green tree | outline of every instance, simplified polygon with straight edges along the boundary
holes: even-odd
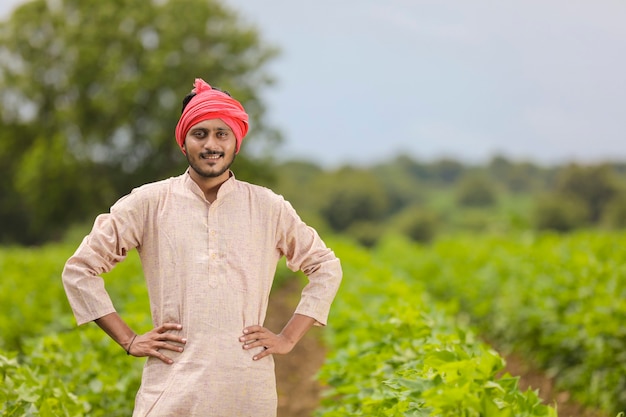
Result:
[[[538,187],[542,181],[543,177],[541,170],[533,164],[528,162],[514,162],[502,156],[494,156],[489,162],[486,167],[488,174],[492,180],[505,186],[506,189],[514,193],[523,193],[532,191]]]
[[[552,230],[560,232],[567,232],[577,228],[583,227],[588,224],[589,213],[587,204],[579,197],[572,195],[546,194],[540,196],[537,200],[533,209],[532,219],[535,227],[540,230]]]
[[[555,192],[562,196],[571,196],[580,200],[586,205],[588,216],[588,221],[595,224],[601,219],[603,211],[609,201],[619,193],[619,185],[614,170],[610,165],[606,164],[587,166],[583,166],[575,164],[571,164],[559,172],[556,179]]]
[[[285,199],[290,202],[297,211],[300,217],[309,225],[315,228],[319,233],[323,235],[329,232],[330,228],[320,213],[320,208],[324,199],[319,193],[313,190],[313,184],[319,176],[323,175],[323,169],[310,161],[294,160],[275,165],[272,170],[274,177],[272,188],[274,191],[284,196]]]
[[[306,210],[313,210],[318,211],[319,205],[319,196],[315,193],[307,192],[316,178],[323,174],[323,169],[311,162],[295,160],[278,164],[274,168],[276,178],[274,184],[274,190],[282,195],[300,212]]]
[[[434,211],[425,208],[419,205],[414,205],[408,207],[393,218],[391,222],[396,232],[404,235],[416,242],[424,243],[428,243],[434,239],[440,226],[439,216]]]
[[[482,207],[491,206],[495,204],[497,197],[497,192],[493,183],[486,176],[477,174],[467,174],[460,179],[457,190],[457,201],[461,206]]]
[[[377,177],[370,171],[359,169],[354,169],[347,167],[319,178],[315,185],[318,195],[325,196],[320,212],[322,216],[333,229],[338,232],[346,231],[350,226],[364,222],[379,222],[388,214],[389,200],[384,187]]]
[[[379,179],[384,186],[388,196],[390,214],[396,213],[403,210],[407,206],[424,202],[427,190],[423,179],[418,172],[424,167],[405,156],[400,156],[386,163],[377,165],[371,169]]]
[[[444,158],[439,160],[432,163],[430,167],[431,177],[442,182],[445,184],[451,184],[456,182],[463,174],[466,168],[462,163],[452,159]]]
[[[278,132],[263,123],[264,106],[258,93],[274,81],[263,68],[277,53],[276,49],[263,43],[256,29],[242,24],[236,13],[215,0],[154,1],[132,0],[33,0],[17,8],[8,20],[0,23],[0,128],[3,143],[0,147],[1,222],[13,226],[1,228],[0,241],[33,242],[53,236],[70,224],[105,208],[136,185],[180,173],[186,164],[173,139],[182,99],[190,90],[194,79],[200,77],[213,85],[227,90],[244,104],[251,117],[251,137],[263,138],[259,143],[280,139]],[[267,170],[251,169],[252,158],[245,155],[245,148],[236,163],[245,176],[258,175]]]
[[[622,229],[626,228],[626,192],[622,191],[611,199],[607,204],[603,212],[602,219],[602,223],[609,228],[618,229]]]
[[[428,164],[417,161],[405,154],[400,154],[393,159],[390,163],[397,168],[414,179],[422,181],[432,180],[434,175],[433,171]]]

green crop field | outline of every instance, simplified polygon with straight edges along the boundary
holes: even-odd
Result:
[[[401,240],[388,240],[374,253],[379,261],[393,266],[396,273],[418,282],[437,299],[455,303],[460,312],[469,316],[481,333],[504,348],[518,352],[555,377],[560,387],[573,393],[575,398],[586,405],[611,413],[626,410],[626,241],[626,234],[614,232],[579,232],[565,236],[546,234],[539,236],[524,233],[516,238],[465,236],[439,240],[432,247],[421,248]]]
[[[557,416],[559,410],[543,403],[533,390],[520,391],[517,378],[502,372],[504,360],[484,339],[497,343],[500,349],[514,350],[540,366],[583,403],[613,416],[626,408],[626,322],[625,235],[620,233],[584,232],[570,235],[460,236],[439,239],[429,246],[422,246],[391,236],[369,251],[340,238],[329,242],[343,262],[344,278],[325,334],[329,355],[318,376],[327,387],[317,416]],[[142,361],[132,360],[93,324],[76,328],[59,279],[63,266],[75,245],[58,244],[36,248],[5,248],[0,250],[0,303],[2,310],[0,317],[0,416],[130,416],[135,393],[139,385]],[[134,328],[149,330],[149,317],[137,312],[149,311],[138,257],[134,254],[106,277],[108,287],[118,307]]]

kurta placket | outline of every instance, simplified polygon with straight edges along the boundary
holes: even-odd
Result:
[[[219,261],[219,245],[217,229],[218,229],[217,220],[217,216],[215,213],[215,205],[207,202],[206,221],[207,226],[206,235],[208,243],[208,275],[209,277],[213,277],[211,284],[213,288],[217,287],[217,278],[222,275],[219,273],[218,263]]]

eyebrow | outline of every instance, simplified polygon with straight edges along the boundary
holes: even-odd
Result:
[[[225,127],[208,128],[204,127],[196,127],[189,130],[192,131],[212,131],[210,130],[219,131],[232,132],[232,129],[228,128],[230,127],[223,128]]]

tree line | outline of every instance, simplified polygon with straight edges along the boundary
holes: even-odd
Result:
[[[592,164],[568,163],[546,166],[526,161],[514,161],[499,155],[482,164],[469,164],[453,159],[422,161],[404,155],[380,164],[367,167],[344,166],[334,170],[325,170],[307,161],[289,162],[276,166],[277,188],[302,212],[304,217],[319,228],[350,235],[366,245],[373,245],[385,232],[402,233],[417,241],[428,242],[440,233],[483,232],[493,231],[506,233],[527,230],[566,232],[582,228],[608,228],[617,229],[626,227],[626,163],[609,162]]]

